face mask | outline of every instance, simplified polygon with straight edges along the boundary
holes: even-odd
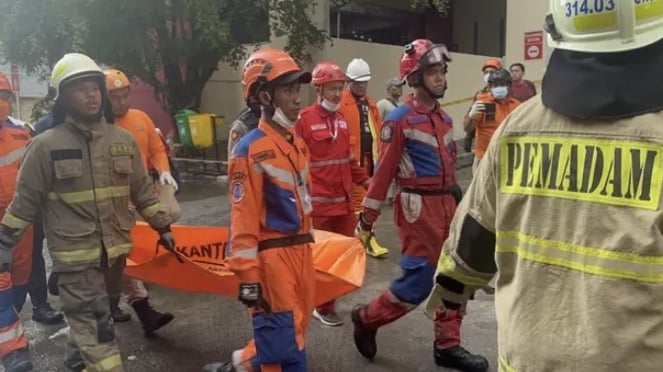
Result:
[[[273,117],[272,115],[272,120],[279,125],[284,128],[288,130],[294,127],[296,122],[289,119],[287,117],[284,113],[281,108],[277,108],[275,111]]]
[[[494,98],[499,99],[503,99],[507,97],[509,92],[507,87],[493,87],[495,88],[491,88],[491,92]]]
[[[340,102],[339,104],[335,104],[323,98],[320,103],[323,108],[329,112],[337,112],[340,107]]]
[[[3,122],[7,120],[9,116],[11,108],[10,104],[8,101],[0,100],[0,122]]]
[[[488,84],[488,80],[490,75],[490,73],[486,73],[483,75],[483,79],[486,84]]]

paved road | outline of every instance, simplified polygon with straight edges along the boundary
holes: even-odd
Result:
[[[144,338],[137,320],[117,325],[118,337],[126,370],[130,372],[158,371],[167,372],[197,372],[204,363],[226,359],[233,350],[242,346],[250,337],[248,318],[244,308],[234,299],[210,295],[189,294],[151,286],[152,301],[157,307],[174,313],[176,317],[173,323],[159,332],[159,336],[149,340]],[[391,208],[385,208],[377,229],[378,238],[394,252],[385,260],[368,259],[366,282],[363,288],[339,300],[338,309],[347,322],[343,327],[327,328],[313,320],[308,337],[309,372],[365,371],[370,372],[395,371],[446,371],[434,364],[432,353],[433,334],[431,321],[418,309],[396,323],[385,327],[378,334],[379,351],[374,363],[367,362],[356,352],[352,340],[352,329],[348,314],[355,303],[369,301],[387,287],[391,279],[398,275],[399,243],[393,227]],[[492,370],[496,370],[496,328],[492,298],[480,293],[470,305],[462,330],[465,346],[473,351],[483,353],[491,362]],[[206,225],[227,225],[227,200],[221,187],[209,185],[185,185],[188,190],[182,197],[183,223]],[[62,361],[66,336],[66,326],[43,326],[30,321],[30,304],[23,313],[26,328],[32,343],[38,372],[65,372]],[[460,184],[465,188],[470,181],[469,168],[459,171]],[[53,305],[59,306],[57,298],[51,298]]]

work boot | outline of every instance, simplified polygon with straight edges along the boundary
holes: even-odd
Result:
[[[148,337],[156,331],[171,322],[175,317],[169,313],[162,313],[157,311],[152,307],[147,298],[144,298],[133,303],[132,305],[142,325],[144,331],[145,337]]]
[[[81,360],[73,361],[65,360],[64,363],[65,367],[74,372],[80,372],[84,371],[86,367],[85,363]]]
[[[118,322],[119,323],[123,322],[127,322],[131,320],[131,314],[122,310],[119,306],[120,298],[110,298],[110,304],[111,316],[114,322]]]
[[[376,338],[377,330],[370,330],[364,326],[360,316],[360,311],[366,306],[362,304],[357,304],[351,312],[351,318],[354,325],[354,341],[357,349],[361,355],[370,360],[373,360],[377,352]]]
[[[2,363],[5,369],[5,372],[25,372],[32,371],[34,367],[33,366],[30,353],[28,347],[21,349],[12,351],[3,358],[2,359]]]
[[[489,365],[487,359],[479,355],[472,354],[462,347],[460,346],[455,346],[445,349],[439,349],[435,346],[434,355],[435,363],[440,366],[447,368],[454,369],[464,372],[484,372],[488,371]]]
[[[342,325],[343,321],[339,315],[334,311],[327,313],[319,313],[316,308],[313,313],[313,317],[320,321],[324,326],[334,327]]]
[[[365,246],[366,253],[370,256],[377,258],[381,258],[386,256],[390,252],[387,248],[380,245],[377,240],[375,235],[371,234],[370,238],[369,238],[367,246]]]
[[[59,296],[58,279],[58,274],[55,272],[51,272],[48,278],[47,284],[48,290],[49,293],[54,296]]]
[[[236,372],[236,370],[232,364],[231,362],[226,362],[224,363],[216,363],[208,364],[204,366],[202,372]]]
[[[32,319],[36,322],[47,325],[54,325],[63,322],[64,318],[64,314],[53,309],[49,303],[44,304],[39,306],[33,306],[33,312]]]

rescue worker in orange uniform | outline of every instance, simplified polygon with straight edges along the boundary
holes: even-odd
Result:
[[[473,104],[476,101],[478,96],[484,93],[489,93],[490,91],[488,83],[488,79],[491,73],[496,70],[504,68],[503,67],[502,63],[499,59],[491,58],[484,61],[481,69],[482,73],[483,80],[485,84],[483,88],[479,91],[475,93],[473,100]],[[472,147],[475,137],[475,133],[469,131],[464,141],[464,148],[465,152],[469,153],[472,151]],[[466,114],[463,120],[463,124],[464,126],[468,124],[471,117]]]
[[[366,61],[360,58],[355,58],[349,63],[345,72],[349,88],[343,92],[339,110],[347,122],[350,139],[350,144],[354,157],[366,171],[369,177],[372,176],[378,160],[378,149],[379,135],[382,123],[378,108],[375,102],[367,93],[368,83],[371,78],[370,67]],[[372,236],[365,245],[367,254],[373,257],[380,257],[388,254],[389,250],[378,243],[376,237]],[[361,203],[366,194],[366,190],[360,185],[352,185],[352,201],[355,212],[358,213],[362,210]]]
[[[204,367],[205,372],[253,371],[272,372],[306,372],[305,335],[314,306],[315,272],[311,245],[313,238],[311,187],[307,145],[295,134],[295,126],[301,106],[300,85],[311,82],[311,74],[301,70],[293,58],[283,50],[267,47],[252,54],[243,67],[242,78],[245,98],[257,97],[262,107],[262,116],[258,127],[242,137],[235,147],[229,164],[231,209],[229,269],[239,276],[239,300],[251,309],[254,338],[245,349],[234,351],[231,362],[210,364]]]
[[[178,186],[170,172],[168,156],[162,140],[149,116],[142,111],[130,108],[128,103],[131,83],[128,78],[122,71],[115,69],[104,70],[110,101],[115,119],[115,124],[131,133],[141,153],[146,169],[154,168],[158,173],[158,185],[165,187],[171,187],[173,195]],[[162,313],[155,310],[149,302],[149,294],[142,281],[125,276],[111,279],[116,283],[109,285],[109,294],[111,302],[113,319],[117,322],[125,322],[131,319],[130,314],[123,311],[118,306],[121,296],[122,280],[123,282],[123,291],[127,298],[127,302],[131,305],[140,321],[146,336],[150,335],[173,320],[174,316],[170,313]],[[175,222],[180,216],[170,213],[171,222]],[[161,199],[161,206],[168,210],[169,206],[164,204]],[[156,184],[155,192],[158,196],[159,192]]]
[[[381,132],[381,159],[363,203],[363,210],[359,217],[357,235],[362,241],[367,239],[379,215],[391,182],[395,177],[400,188],[394,199],[394,217],[403,247],[400,263],[403,274],[380,296],[367,305],[358,304],[352,312],[355,344],[361,355],[372,360],[377,352],[376,335],[379,328],[395,321],[414,309],[426,299],[433,286],[434,273],[442,245],[448,236],[449,226],[462,193],[456,182],[456,149],[452,134],[452,119],[440,108],[438,100],[443,97],[447,87],[446,76],[448,64],[451,60],[445,46],[423,39],[418,39],[407,45],[400,63],[401,78],[414,88],[414,94],[388,115]],[[462,311],[440,312],[434,322],[435,335],[434,352],[435,361],[439,366],[472,372],[485,372],[489,363],[481,356],[472,354],[460,346],[460,329],[463,317]]]
[[[351,192],[353,185],[359,185],[367,189],[370,180],[366,172],[355,159],[350,147],[348,126],[343,116],[338,111],[345,83],[345,74],[339,66],[330,62],[321,62],[313,68],[312,79],[318,98],[316,103],[302,110],[296,128],[297,133],[308,146],[310,153],[310,169],[312,180],[313,224],[315,228],[353,237],[356,224],[356,217],[352,203]],[[335,310],[335,300],[317,307],[312,315],[323,324],[329,326],[340,326],[343,322]]]
[[[476,141],[474,150],[473,175],[476,171],[480,161],[487,149],[491,139],[494,133],[504,120],[521,103],[510,95],[510,90],[512,79],[510,72],[504,69],[499,69],[490,73],[488,80],[488,92],[478,94],[468,114],[469,120],[464,122],[464,128],[467,133],[476,133]]]
[[[32,251],[33,235],[31,226],[27,232],[14,247],[14,242],[5,240],[0,234],[0,357],[6,372],[20,372],[33,370],[27,337],[24,332],[19,314],[26,297],[32,262]],[[25,148],[30,139],[28,131],[22,126],[16,124],[9,117],[13,95],[10,83],[4,75],[0,72],[0,215],[4,216],[6,210],[13,196],[20,163],[25,152]]]

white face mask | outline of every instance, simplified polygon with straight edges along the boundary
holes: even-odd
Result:
[[[277,108],[275,111],[273,117],[272,115],[272,120],[279,125],[284,128],[289,130],[290,129],[294,127],[296,123],[296,121],[291,121],[284,113],[281,108]]]
[[[503,99],[507,97],[509,92],[507,87],[501,86],[503,87],[495,87],[491,88],[491,92],[494,98],[497,99]]]
[[[340,102],[339,104],[335,104],[323,98],[322,98],[320,102],[320,103],[323,108],[329,112],[337,112],[340,107]]]
[[[488,84],[488,80],[490,75],[490,73],[486,73],[483,75],[483,79],[486,84]]]

